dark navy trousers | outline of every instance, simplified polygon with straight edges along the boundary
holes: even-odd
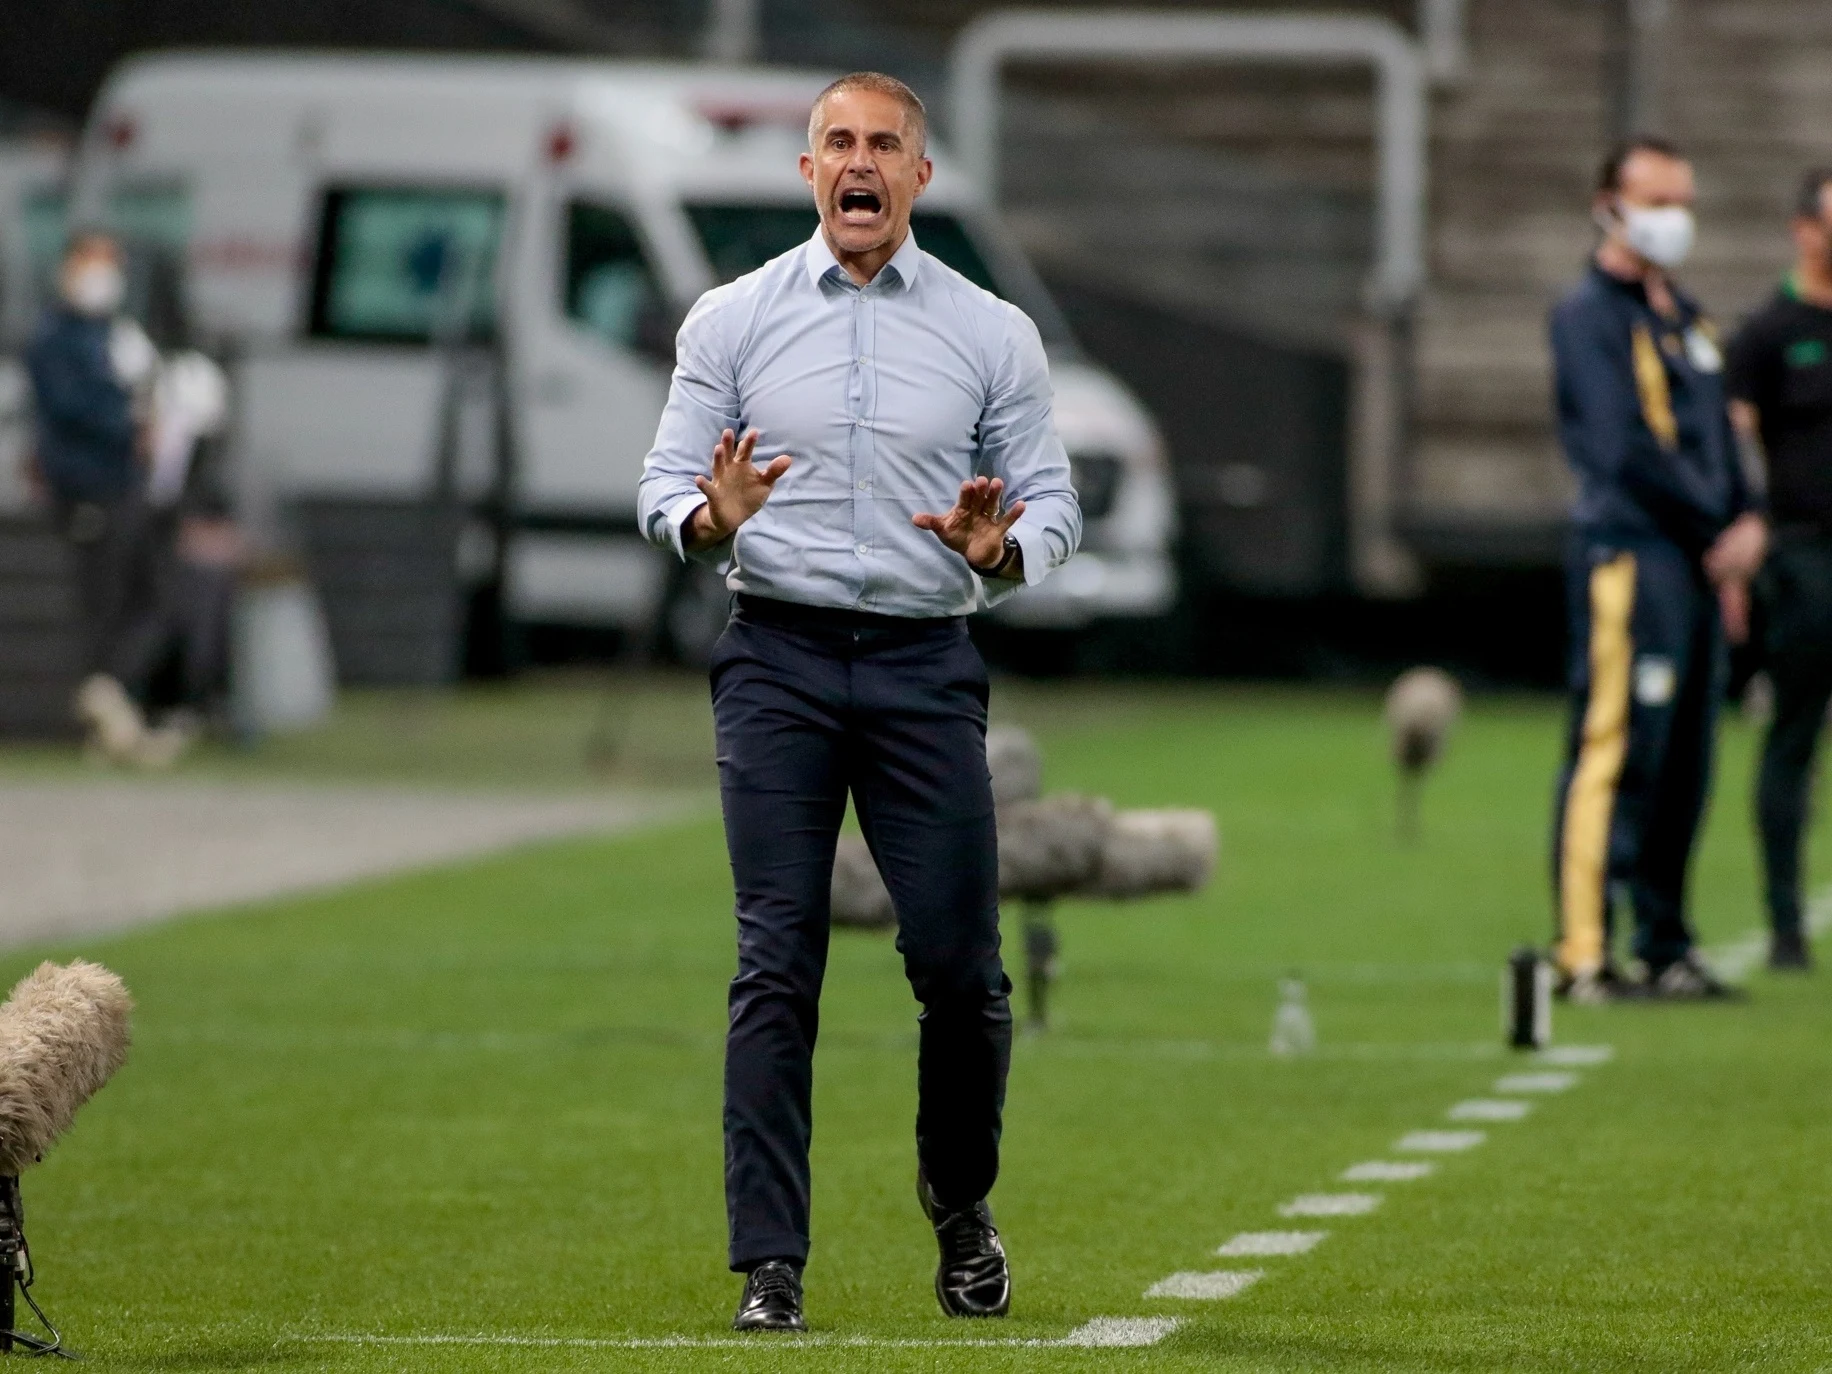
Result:
[[[916,1155],[942,1205],[960,1208],[985,1197],[995,1181],[1012,1030],[998,925],[996,832],[985,746],[988,683],[984,666],[960,619],[914,620],[803,607],[742,595],[711,657],[711,681],[725,826],[736,895],[738,971],[730,986],[724,1124],[731,1267],[742,1271],[773,1257],[805,1262],[809,1248],[812,1061],[829,939],[831,874],[848,795],[893,901],[905,970],[920,1008]]]
[[[1814,757],[1832,696],[1832,539],[1817,531],[1779,529],[1757,585],[1762,605],[1764,664],[1774,687],[1774,713],[1763,747],[1757,794],[1757,812],[1765,864],[1766,890],[1772,929],[1782,935],[1801,932],[1801,848],[1810,809]]]
[[[1725,685],[1727,662],[1716,599],[1696,560],[1666,540],[1623,540],[1578,536],[1567,558],[1571,715],[1555,813],[1554,882],[1559,918],[1558,963],[1567,974],[1595,972],[1607,953],[1616,893],[1626,888],[1635,909],[1635,954],[1657,969],[1688,954],[1693,940],[1685,909],[1689,864],[1710,781],[1717,705]]]

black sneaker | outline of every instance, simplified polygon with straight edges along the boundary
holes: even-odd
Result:
[[[1803,933],[1798,930],[1788,931],[1778,931],[1773,934],[1768,959],[1769,970],[1802,972],[1811,971],[1813,964],[1811,953]]]
[[[966,1208],[948,1212],[939,1206],[925,1178],[919,1173],[917,1184],[919,1201],[935,1232],[941,1253],[934,1287],[943,1312],[951,1317],[1003,1317],[1009,1312],[1011,1285],[1007,1260],[987,1202],[981,1200]]]
[[[806,1331],[806,1326],[802,1311],[803,1295],[799,1269],[789,1261],[765,1261],[748,1273],[740,1303],[733,1321],[733,1329],[743,1331]]]
[[[1649,994],[1656,999],[1672,1001],[1740,1000],[1747,996],[1742,990],[1722,982],[1693,954],[1689,953],[1657,970],[1650,970],[1648,985]]]

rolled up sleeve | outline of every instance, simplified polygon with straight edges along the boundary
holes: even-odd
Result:
[[[723,544],[689,554],[681,540],[684,523],[705,501],[693,478],[710,473],[711,454],[724,429],[738,426],[739,404],[729,345],[723,334],[723,313],[709,296],[691,310],[677,335],[677,362],[652,449],[645,458],[638,493],[638,520],[641,533],[652,543],[682,556],[717,561],[726,552]]]
[[[1011,530],[1023,554],[1024,585],[1034,585],[1070,559],[1079,548],[1083,521],[1071,479],[1069,461],[1053,422],[1053,396],[1045,351],[1034,323],[1020,311],[1008,305],[1006,337],[980,428],[981,471],[1004,481],[1008,501],[1022,500],[1027,507]],[[1015,583],[1003,587],[987,584],[988,602],[1000,600],[1017,588]]]

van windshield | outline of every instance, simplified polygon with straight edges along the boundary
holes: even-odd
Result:
[[[819,219],[813,205],[690,203],[685,208],[719,281],[728,282],[809,240],[814,233]],[[1053,304],[1029,275],[1008,269],[997,274],[966,225],[954,214],[918,210],[911,215],[911,229],[922,249],[987,291],[1018,304],[1036,323],[1046,340],[1067,342],[1067,335]]]
[[[581,199],[568,204],[562,305],[567,316],[612,344],[637,347],[643,340],[645,322],[658,310],[662,296],[632,221],[617,208]]]

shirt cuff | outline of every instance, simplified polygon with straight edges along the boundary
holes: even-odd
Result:
[[[664,516],[674,550],[683,560],[689,556],[684,537],[686,523],[695,511],[708,504],[704,496],[696,492],[681,498],[665,509]]]
[[[1043,532],[1020,517],[1008,533],[1017,540],[1022,556],[1022,585],[1033,586],[1041,582],[1051,570],[1045,546]]]

